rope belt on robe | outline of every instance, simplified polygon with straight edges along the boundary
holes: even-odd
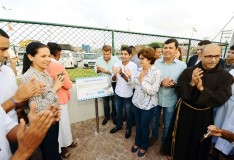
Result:
[[[172,136],[171,152],[171,156],[173,159],[174,155],[175,144],[176,140],[175,142],[176,137],[177,125],[179,117],[180,110],[181,104],[181,103],[186,104],[184,105],[194,110],[200,111],[205,110],[207,110],[211,108],[212,107],[208,107],[201,109],[196,108],[192,106],[185,102],[180,98],[177,103],[176,105],[178,109],[177,109],[175,122],[173,131]]]

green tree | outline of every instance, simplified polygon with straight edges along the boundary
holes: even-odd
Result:
[[[163,43],[159,42],[153,42],[149,44],[148,45],[148,46],[154,48],[152,47],[157,47],[158,49],[158,47],[162,48],[163,47]]]

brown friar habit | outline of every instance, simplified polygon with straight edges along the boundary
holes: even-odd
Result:
[[[206,70],[202,67],[201,62],[193,67],[189,67],[183,71],[179,78],[175,89],[181,99],[178,101],[177,105],[166,140],[163,146],[164,151],[167,155],[171,155],[173,158],[173,160],[207,160],[208,154],[210,149],[211,141],[211,137],[207,138],[201,142],[200,141],[204,134],[207,133],[207,127],[213,123],[213,107],[217,107],[220,106],[228,100],[231,95],[232,76],[226,71],[218,64],[214,69],[210,70]],[[193,70],[197,67],[201,68],[203,72],[202,82],[204,87],[204,89],[201,93],[197,88],[190,85]]]

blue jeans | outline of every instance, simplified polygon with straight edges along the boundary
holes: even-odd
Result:
[[[106,119],[110,119],[110,117],[111,115],[112,120],[116,120],[116,113],[115,100],[115,96],[113,95],[114,96],[103,97],[104,114],[104,115]],[[111,83],[113,90],[114,91],[115,91],[116,83],[117,82],[113,82]],[[112,104],[112,111],[110,115],[110,112],[110,107],[109,102],[111,98]]]
[[[116,119],[116,114],[115,101],[115,97],[114,95],[112,96],[103,97],[104,114],[104,115],[106,119],[110,119],[110,116],[111,116],[113,121],[114,120]],[[109,102],[111,98],[112,104],[112,111],[110,115],[110,108]]]
[[[133,107],[136,124],[136,130],[135,145],[136,145],[145,150],[147,150],[149,146],[149,137],[150,133],[149,126],[152,118],[155,111],[155,107],[150,109],[151,110],[143,110],[139,108],[137,108],[134,104]]]
[[[163,107],[158,105],[156,108],[156,109],[151,122],[152,133],[152,137],[155,137],[153,138],[158,139],[158,129],[160,121],[161,110],[163,109],[163,119],[164,125],[162,138],[161,139],[163,145],[166,138],[168,130],[170,126],[171,120],[173,116],[175,108],[175,106],[171,107]]]
[[[126,119],[126,129],[131,131],[132,125],[132,97],[127,98],[121,97],[116,94],[115,95],[115,103],[117,114],[117,126],[115,127],[120,128],[122,128],[123,122],[123,106],[125,107]]]

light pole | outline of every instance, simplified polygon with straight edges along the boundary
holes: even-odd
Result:
[[[106,34],[105,33],[106,31],[105,30],[103,31],[104,35],[104,46],[106,43]],[[108,29],[108,26],[107,26],[104,28]]]
[[[195,32],[197,32],[196,28],[193,27],[192,29],[191,38],[192,39],[194,31]]]
[[[130,26],[129,21],[133,20],[130,18],[125,19],[127,20],[128,26],[128,31],[130,31]]]

